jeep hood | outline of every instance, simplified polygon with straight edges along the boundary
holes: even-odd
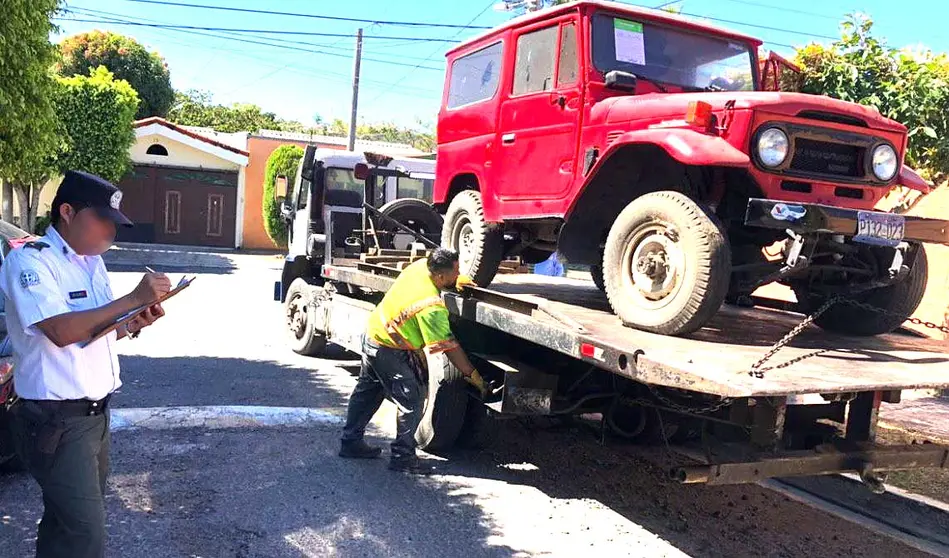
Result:
[[[683,119],[690,102],[701,101],[709,103],[715,112],[723,110],[728,101],[735,101],[735,110],[755,110],[784,116],[799,117],[802,112],[821,113],[828,115],[842,115],[860,119],[873,129],[906,134],[907,129],[902,124],[884,117],[874,108],[823,96],[798,93],[770,92],[708,92],[710,93],[651,94],[615,97],[604,100],[601,104],[608,104],[607,123],[618,123],[658,117],[673,119]]]

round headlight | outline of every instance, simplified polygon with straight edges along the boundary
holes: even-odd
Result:
[[[872,153],[872,170],[874,175],[881,181],[890,181],[895,175],[898,168],[898,157],[894,149],[889,145],[885,144],[881,144],[874,149]]]
[[[769,128],[760,134],[758,138],[757,147],[758,156],[762,164],[768,167],[776,167],[782,164],[786,160],[789,150],[789,141],[787,135],[781,130],[777,128]]]

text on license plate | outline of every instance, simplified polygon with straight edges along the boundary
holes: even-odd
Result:
[[[854,238],[855,241],[870,244],[889,246],[897,246],[903,239],[905,232],[905,218],[901,215],[859,211],[857,222],[857,233]]]

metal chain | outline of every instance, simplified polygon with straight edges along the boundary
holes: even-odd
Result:
[[[840,303],[874,313],[892,317],[902,317],[902,315],[858,301],[835,296],[829,299],[813,313],[808,316],[771,347],[751,368],[747,374],[759,379],[763,379],[765,372],[785,368],[794,364],[826,353],[835,350],[830,348],[811,352],[770,367],[762,368],[765,364],[802,332],[821,315],[835,304]],[[949,326],[943,326],[914,317],[905,320],[912,324],[938,330],[949,335]]]

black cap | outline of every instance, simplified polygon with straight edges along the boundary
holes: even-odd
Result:
[[[114,185],[101,177],[80,171],[67,171],[57,191],[52,204],[54,212],[64,203],[68,203],[78,211],[86,207],[94,208],[101,217],[110,219],[118,225],[130,227],[134,224],[119,210],[122,198],[122,192]]]

